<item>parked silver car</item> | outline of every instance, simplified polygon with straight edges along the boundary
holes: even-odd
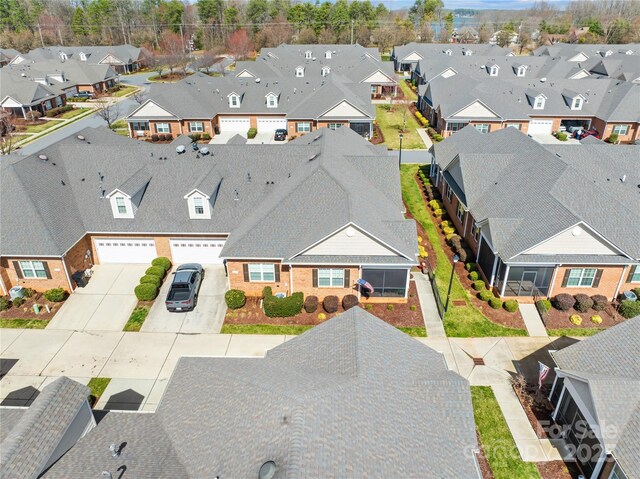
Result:
[[[181,312],[193,310],[197,304],[198,293],[204,276],[204,269],[201,264],[192,263],[179,266],[176,270],[168,293],[165,302],[167,310],[171,312]]]

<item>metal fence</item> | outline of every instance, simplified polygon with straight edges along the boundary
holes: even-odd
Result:
[[[444,318],[444,303],[442,302],[440,294],[438,289],[435,275],[434,270],[428,258],[422,260],[423,273],[426,269],[434,295],[438,311],[439,316],[441,320]]]

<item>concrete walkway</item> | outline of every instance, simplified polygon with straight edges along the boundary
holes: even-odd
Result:
[[[548,333],[536,308],[535,304],[519,304],[519,309],[524,321],[527,330],[530,337],[548,337]]]
[[[428,337],[439,338],[445,338],[446,334],[441,320],[438,311],[435,298],[430,281],[427,275],[418,272],[414,272],[413,277],[420,302],[422,312]]]
[[[425,145],[426,149],[430,149],[433,144],[433,143],[430,137],[429,137],[425,128],[418,128],[416,130]]]

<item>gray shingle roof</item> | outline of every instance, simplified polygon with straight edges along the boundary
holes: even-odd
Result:
[[[54,76],[63,75],[66,81],[62,83],[55,82],[58,86],[66,88],[77,84],[82,85],[90,85],[116,78],[117,74],[110,65],[104,64],[90,64],[85,62],[74,60],[68,60],[64,62],[56,60],[45,60],[36,62],[30,61],[23,62],[17,65],[11,65],[6,68],[15,75],[20,75],[25,74],[27,78],[43,78]]]
[[[5,67],[0,70],[0,83],[2,86],[0,93],[0,101],[3,101],[6,97],[10,97],[25,107],[31,105],[37,105],[46,100],[55,98],[59,93],[55,89],[30,80],[26,77],[22,77],[18,74],[12,73]]]
[[[124,64],[130,64],[139,60],[144,53],[144,49],[127,44],[122,45],[102,46],[55,46],[33,49],[23,56],[33,61],[60,59],[60,52],[66,53],[68,58],[80,60],[80,53],[85,53],[88,63],[96,64],[102,61],[106,56],[111,55]]]
[[[0,479],[11,479],[19,477],[25,479],[38,477],[42,472],[83,403],[87,400],[89,389],[82,385],[63,376],[47,386],[18,421],[0,445]]]

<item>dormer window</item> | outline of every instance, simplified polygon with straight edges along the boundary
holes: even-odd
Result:
[[[312,57],[312,52],[310,51],[306,51],[305,54],[305,59],[311,59]]]
[[[328,50],[328,51],[325,52],[325,58],[327,59],[331,59],[332,57],[332,52]]]
[[[609,50],[605,52],[604,56],[607,57],[613,54],[613,51],[611,50]]]
[[[331,70],[330,67],[326,66],[322,68],[322,76],[327,76],[329,75]]]
[[[199,216],[204,215],[204,202],[202,197],[194,197],[193,200],[194,211],[195,215]]]
[[[272,94],[268,94],[270,95],[267,95],[267,107],[270,108],[275,108],[278,106],[277,103],[277,99],[276,95]]]
[[[86,55],[84,52],[80,52],[79,56],[81,61],[85,61],[87,60]]]
[[[463,53],[464,56],[471,56],[473,53],[473,51],[469,50],[465,50]]]
[[[534,104],[533,108],[536,110],[540,110],[544,109],[546,98],[542,95],[540,95],[534,98]]]
[[[296,75],[296,77],[304,77],[304,68],[302,67],[297,67],[295,71]]]
[[[446,55],[451,56],[452,56],[452,50],[448,49],[445,52]]]
[[[189,219],[211,219],[211,215],[210,198],[196,189],[184,197],[188,201]]]
[[[60,52],[60,56],[62,60],[67,60],[68,58],[67,54],[63,52]]]
[[[232,108],[239,108],[240,106],[240,99],[239,95],[235,94],[231,94],[229,97],[229,107]]]
[[[517,69],[517,76],[520,77],[524,77],[526,73],[526,66],[519,66]]]
[[[489,70],[490,76],[494,76],[492,77],[498,76],[499,67],[496,65],[492,65]]]
[[[583,100],[580,96],[573,98],[572,104],[571,107],[572,110],[581,110],[583,104]]]
[[[125,215],[127,214],[127,209],[126,202],[125,198],[121,197],[117,197],[115,198],[118,214]]]
[[[131,201],[131,198],[124,194],[118,190],[116,190],[111,194],[106,197],[110,200],[112,212],[114,218],[126,218],[130,219],[134,218],[134,214],[135,210],[134,206]]]

